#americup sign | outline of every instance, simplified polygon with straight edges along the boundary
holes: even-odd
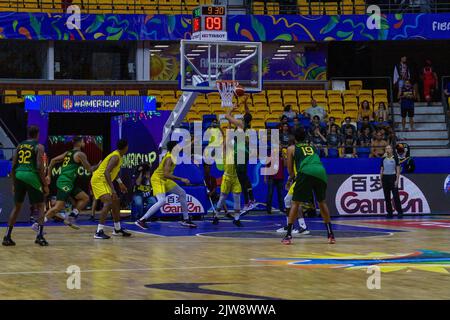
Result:
[[[136,113],[147,112],[156,110],[156,98],[151,96],[42,96],[36,95],[38,96],[25,96],[25,106],[26,110],[39,110],[44,113],[57,112],[73,112],[71,113],[84,112],[113,113]]]
[[[381,182],[380,174],[370,174],[368,175],[354,175],[350,176],[341,184],[336,193],[335,200],[336,208],[340,215],[365,214],[387,214]],[[425,195],[417,185],[412,180],[402,175],[399,182],[399,189],[400,199],[404,213],[417,214],[422,214],[431,213],[430,206]]]

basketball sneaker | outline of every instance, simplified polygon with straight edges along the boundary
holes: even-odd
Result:
[[[101,231],[96,232],[94,236],[94,239],[110,239],[110,236],[106,235],[103,230],[99,230]]]
[[[282,242],[281,240],[282,244],[288,245],[292,244],[292,236],[290,235],[286,235],[282,240]]]
[[[305,235],[310,233],[307,229],[303,229],[301,228],[299,229],[294,229],[292,230],[292,234],[305,234]],[[275,231],[278,233],[283,233],[287,232],[287,226],[280,228]],[[301,230],[303,231],[300,231]]]
[[[331,244],[335,244],[336,242],[335,238],[333,234],[329,234],[328,237],[328,243]]]
[[[212,223],[214,225],[218,225],[219,223],[219,218],[218,217],[214,217]]]
[[[302,235],[306,235],[310,234],[310,231],[306,229],[299,227],[298,229],[294,229],[293,232],[294,233]]]
[[[49,245],[45,238],[42,236],[40,236],[38,235],[35,241],[35,243],[40,245],[41,246],[47,246]]]
[[[126,230],[122,228],[119,230],[114,229],[113,233],[111,234],[114,236],[118,236],[122,235],[124,237],[130,237],[131,235],[132,234],[126,231],[128,230]]]
[[[37,234],[39,231],[39,225],[36,221],[35,223],[33,223],[31,227],[33,231],[35,231]],[[45,231],[43,233],[44,235],[47,234]]]
[[[140,220],[136,220],[135,223],[135,225],[139,227],[144,230],[147,230],[148,228],[148,227],[145,221]]]
[[[233,222],[233,224],[237,226],[238,227],[242,227],[243,226],[240,220],[238,220],[234,219]]]
[[[253,200],[254,201],[249,201],[248,206],[247,212],[248,211],[249,211],[257,207],[257,203]]]
[[[183,226],[191,228],[197,228],[197,225],[195,224],[190,220],[183,220],[179,223]]]
[[[282,227],[276,230],[277,233],[282,233],[287,232],[287,226],[283,227]]]
[[[6,237],[6,235],[3,239],[2,244],[4,246],[14,246],[17,244],[10,238],[12,237]]]

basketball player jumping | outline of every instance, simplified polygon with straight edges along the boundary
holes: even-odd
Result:
[[[244,196],[245,205],[240,214],[235,216],[234,222],[237,226],[241,226],[240,217],[256,207],[252,186],[247,171],[247,166],[249,155],[249,148],[246,136],[243,143],[239,142],[239,138],[234,145],[235,151],[235,160],[237,177],[241,185]],[[234,107],[227,110],[225,117],[230,123],[236,126],[238,132],[245,132],[251,125],[252,116],[248,107],[247,101],[249,96],[247,94],[243,99],[245,109],[245,113],[243,116],[243,120],[233,117],[232,112],[237,109],[239,103],[236,103]],[[242,152],[245,154],[245,159],[244,163],[237,163],[238,154]],[[238,99],[237,94],[235,99]]]
[[[328,243],[335,244],[335,238],[331,226],[329,209],[326,203],[327,175],[325,169],[322,164],[317,151],[315,147],[309,145],[305,142],[306,138],[306,134],[304,128],[297,128],[294,135],[296,144],[289,147],[287,151],[288,169],[289,175],[288,184],[292,183],[295,178],[295,185],[293,190],[292,205],[290,211],[287,232],[281,243],[285,244],[292,244],[292,231],[294,222],[298,214],[298,210],[301,209],[300,203],[310,201],[314,194],[319,204],[320,212],[324,221],[327,231],[328,239]]]
[[[176,159],[172,152],[174,148],[179,142],[174,141],[169,141],[167,145],[167,151],[157,168],[153,173],[150,180],[153,188],[153,194],[157,197],[157,202],[150,207],[144,216],[135,222],[136,225],[144,230],[148,228],[146,221],[148,219],[160,209],[166,202],[166,193],[173,193],[177,195],[182,209],[183,219],[180,223],[183,226],[194,228],[198,227],[190,220],[187,204],[187,198],[186,193],[174,180],[182,181],[184,184],[189,185],[190,181],[185,178],[178,177],[173,174],[176,164]]]
[[[117,149],[108,155],[101,163],[98,168],[93,174],[91,180],[91,186],[95,199],[99,199],[103,203],[103,207],[100,213],[100,218],[97,230],[94,236],[95,239],[108,239],[111,237],[104,233],[104,227],[107,215],[111,209],[114,223],[114,227],[113,236],[121,236],[128,237],[132,235],[120,226],[120,201],[113,184],[114,179],[118,182],[121,192],[127,193],[127,189],[126,187],[118,176],[123,161],[123,157],[128,151],[128,144],[126,140],[120,139],[117,144]]]
[[[44,146],[38,143],[39,135],[39,128],[31,125],[28,129],[28,139],[19,144],[13,158],[12,169],[13,190],[15,205],[10,215],[6,234],[1,245],[8,246],[14,246],[15,242],[10,237],[18,215],[22,207],[26,194],[28,194],[30,204],[39,211],[38,226],[38,233],[35,242],[41,246],[49,245],[43,235],[44,221],[44,215],[45,205],[44,198],[48,193],[48,186],[45,177],[43,161]]]
[[[75,137],[73,140],[73,149],[62,154],[52,159],[50,162],[47,175],[47,182],[50,183],[51,179],[52,170],[56,163],[62,163],[61,168],[61,172],[56,182],[57,190],[57,200],[54,206],[47,211],[44,221],[45,222],[52,218],[65,207],[65,204],[69,197],[72,197],[75,201],[74,209],[65,220],[65,224],[75,229],[80,229],[74,222],[80,211],[85,208],[89,200],[89,196],[75,183],[78,175],[78,171],[80,167],[85,167],[83,168],[90,172],[94,172],[99,165],[91,166],[85,153],[81,151],[85,146],[85,140],[81,137]],[[36,229],[37,225],[36,222],[33,226],[34,231]]]

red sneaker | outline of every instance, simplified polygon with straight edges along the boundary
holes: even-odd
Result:
[[[333,234],[330,234],[328,237],[328,243],[331,244],[335,244],[336,242],[335,238]]]
[[[292,244],[292,236],[290,235],[286,235],[282,240],[282,242],[281,240],[282,244],[288,245]]]

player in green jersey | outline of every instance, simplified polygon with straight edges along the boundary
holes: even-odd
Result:
[[[287,232],[286,236],[283,238],[282,243],[287,244],[292,244],[292,229],[295,219],[297,218],[298,212],[301,208],[300,204],[303,202],[308,202],[312,199],[314,194],[319,205],[320,211],[327,230],[328,240],[329,244],[334,244],[335,240],[331,225],[329,209],[326,203],[327,175],[319,156],[316,148],[305,143],[306,135],[304,128],[299,128],[295,130],[295,145],[290,146],[287,151],[288,169],[289,174],[288,185],[292,184],[295,177],[295,185],[292,200],[292,205],[290,211]],[[294,172],[298,172],[296,178]]]
[[[65,220],[65,224],[75,229],[80,229],[74,222],[80,211],[85,208],[89,200],[89,196],[80,188],[75,184],[79,169],[83,168],[92,173],[98,166],[91,166],[85,153],[81,151],[85,146],[85,140],[81,137],[75,137],[73,140],[73,149],[66,152],[52,159],[50,162],[47,177],[48,184],[50,181],[53,167],[58,163],[62,163],[61,168],[61,172],[56,182],[57,190],[57,200],[54,206],[48,210],[45,216],[45,222],[52,218],[59,212],[64,209],[66,202],[70,196],[75,200],[75,205],[73,210]]]
[[[39,135],[39,128],[31,125],[28,129],[28,139],[20,143],[17,148],[13,158],[12,171],[11,175],[13,180],[13,189],[15,205],[10,215],[8,223],[7,231],[2,243],[5,246],[14,246],[15,242],[10,237],[18,215],[19,214],[26,196],[28,194],[30,204],[39,211],[38,226],[38,234],[34,243],[47,247],[48,243],[43,236],[44,215],[45,205],[44,198],[48,193],[48,186],[45,178],[45,174],[43,162],[44,146],[38,143]]]

